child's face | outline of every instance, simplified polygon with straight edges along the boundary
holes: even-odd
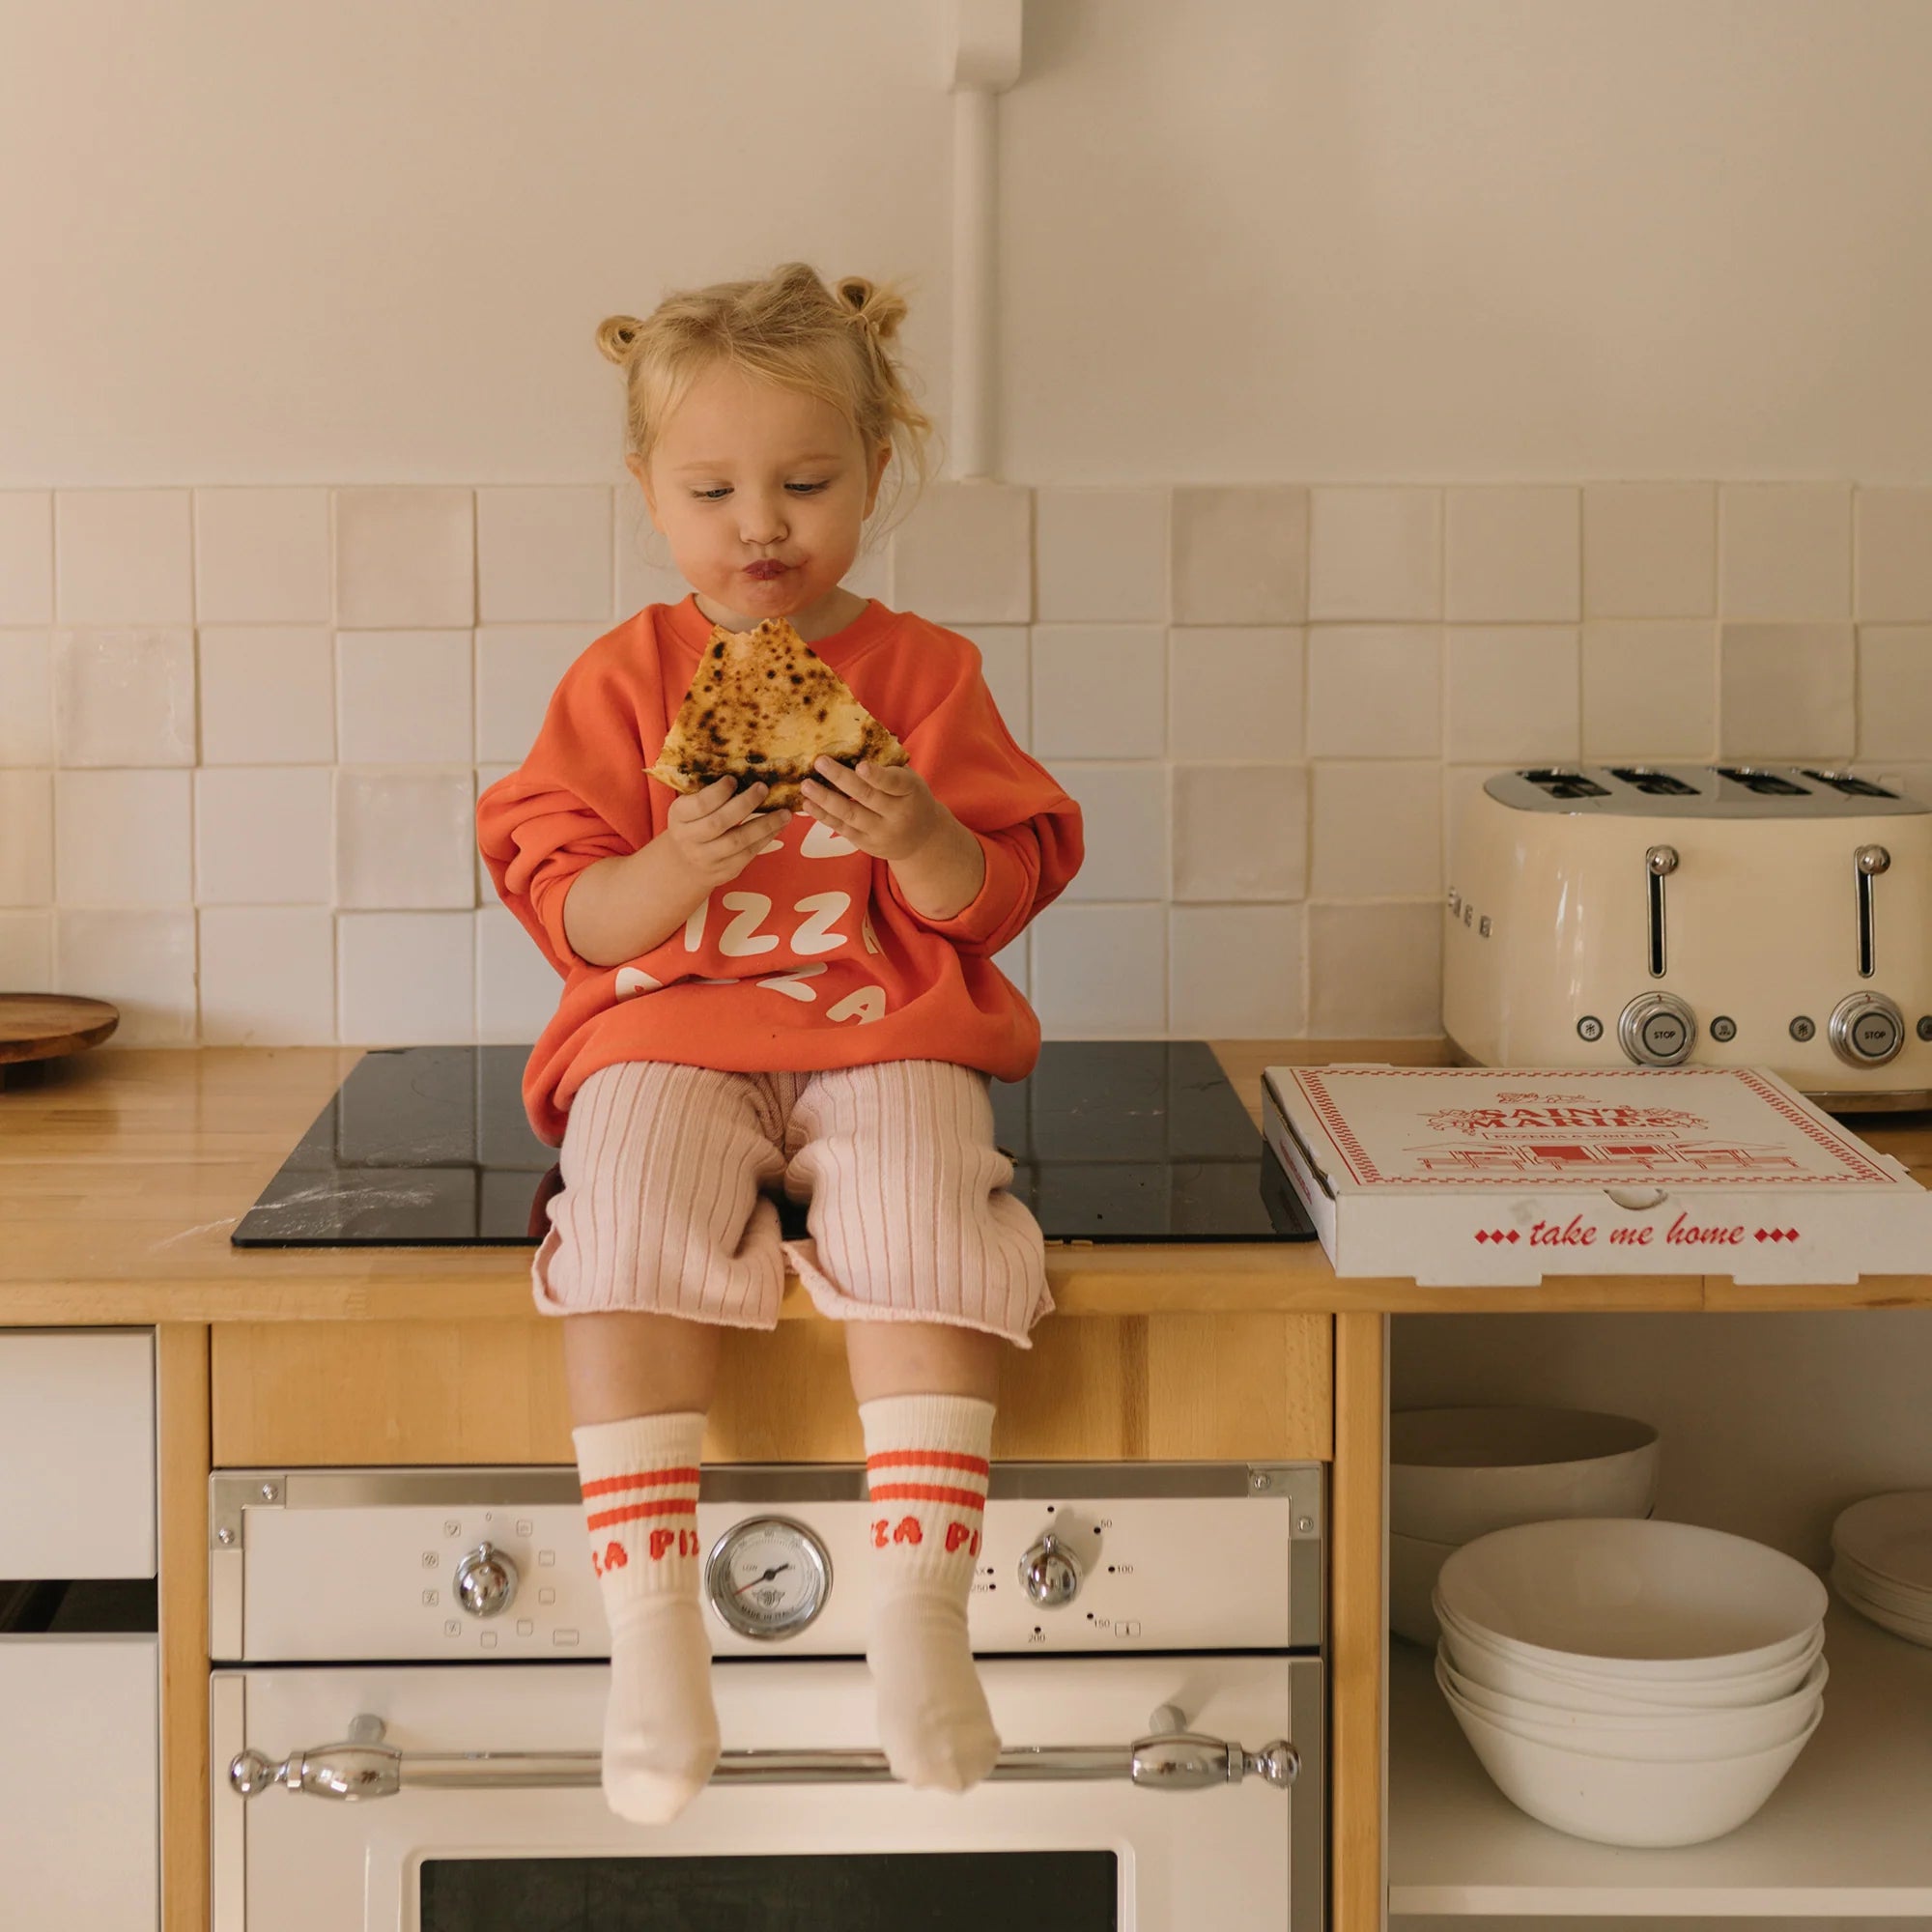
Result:
[[[757,621],[806,611],[836,590],[858,552],[864,523],[872,511],[891,448],[883,446],[868,459],[854,427],[831,404],[716,363],[698,376],[660,434],[646,466],[628,459],[681,575],[711,604]]]

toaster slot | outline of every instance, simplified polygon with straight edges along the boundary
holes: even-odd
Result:
[[[1778,773],[1765,769],[1747,766],[1713,767],[1721,776],[1761,796],[1799,798],[1809,796],[1808,788]]]
[[[1559,768],[1540,768],[1523,771],[1519,775],[1555,799],[1577,799],[1609,797],[1608,788],[1598,783],[1579,770]]]
[[[1833,789],[1841,795],[1849,797],[1895,800],[1899,794],[1872,781],[1847,773],[1803,768],[1804,776]]]
[[[1697,787],[1670,774],[1642,766],[1609,767],[1612,776],[1640,792],[1651,796],[1673,797],[1696,797],[1702,795]]]

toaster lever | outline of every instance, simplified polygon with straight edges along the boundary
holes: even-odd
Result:
[[[1648,848],[1645,856],[1648,898],[1647,927],[1648,931],[1649,973],[1652,978],[1662,978],[1666,969],[1664,879],[1679,867],[1679,854],[1673,846],[1656,845]]]
[[[1890,858],[1887,848],[1876,844],[1863,844],[1855,850],[1855,867],[1858,937],[1858,971],[1861,978],[1870,979],[1875,971],[1874,878],[1889,868]]]

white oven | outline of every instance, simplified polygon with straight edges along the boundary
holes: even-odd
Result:
[[[737,1594],[736,1552],[771,1613],[756,1635],[712,1616],[724,1756],[711,1786],[668,1828],[635,1827],[609,1812],[596,1779],[609,1651],[572,1469],[220,1472],[211,1487],[213,1932],[968,1932],[1015,1917],[1070,1932],[1184,1932],[1221,1922],[1315,1932],[1324,1922],[1321,1465],[996,1465],[970,1619],[1004,1752],[992,1779],[964,1796],[910,1791],[885,1774],[863,1657],[866,1501],[857,1465],[708,1468],[698,1510],[714,1602]]]

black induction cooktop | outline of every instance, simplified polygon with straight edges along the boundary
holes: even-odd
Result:
[[[998,1143],[1015,1159],[1014,1193],[1029,1205],[1050,1241],[1264,1242],[1312,1239],[1315,1233],[1278,1162],[1205,1042],[1050,1042],[1027,1081],[992,1084]],[[506,1045],[449,1045],[373,1050],[358,1063],[230,1237],[238,1247],[533,1245],[548,1226],[543,1207],[559,1186],[553,1151],[528,1126],[519,1091],[529,1049]],[[803,1207],[780,1203],[786,1237],[805,1235]]]

